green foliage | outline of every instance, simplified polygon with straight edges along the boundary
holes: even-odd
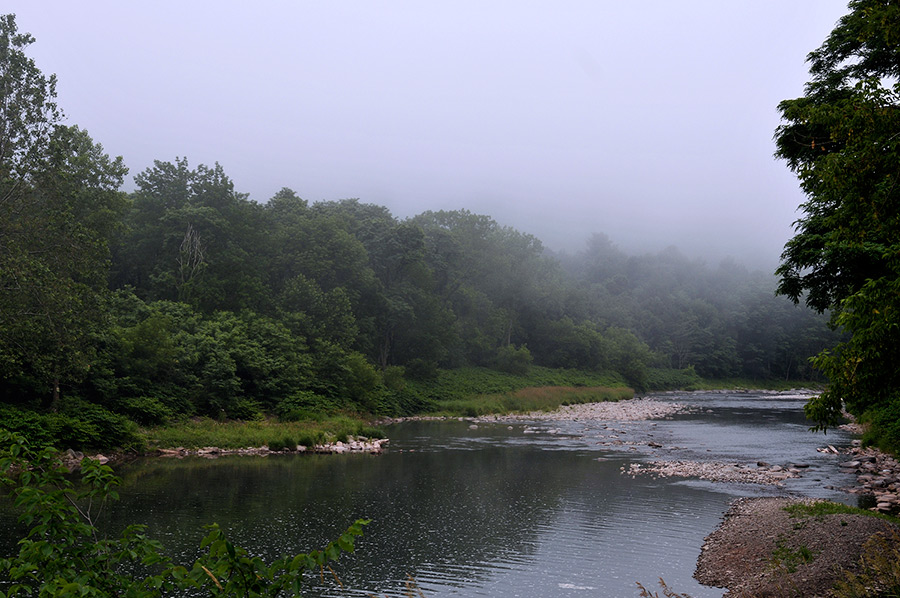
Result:
[[[402,366],[389,366],[382,371],[382,382],[387,390],[397,392],[401,392],[405,389],[406,385],[405,377],[406,373],[406,368]]]
[[[0,17],[0,216],[0,381],[14,382],[27,392],[39,397],[52,408],[58,408],[62,385],[83,380],[96,351],[94,335],[103,327],[109,238],[118,225],[125,205],[124,194],[118,191],[127,171],[121,158],[110,159],[83,129],[60,125],[61,116],[55,102],[55,77],[45,77],[23,51],[34,41],[29,34],[19,34],[13,14]]]
[[[553,411],[564,405],[568,405],[599,402],[615,401],[633,398],[633,391],[629,388],[583,387],[567,387],[553,386],[524,388],[511,392],[481,395],[469,398],[441,401],[436,408],[439,415],[474,417],[491,414],[526,413],[541,411]]]
[[[844,571],[844,578],[835,583],[834,594],[837,598],[891,598],[900,595],[900,535],[895,533],[890,538],[882,534],[875,534],[865,543],[861,559],[859,572]]]
[[[276,408],[276,412],[280,420],[285,422],[296,421],[307,419],[315,419],[326,413],[332,412],[337,410],[337,405],[329,405],[327,399],[311,391],[296,391],[278,403]]]
[[[171,414],[170,410],[167,406],[157,399],[153,397],[139,396],[141,397],[127,398],[123,400],[121,408],[124,414],[134,421],[141,425],[146,426],[160,425],[166,421]]]
[[[795,237],[787,243],[778,272],[781,277],[779,291],[797,302],[804,296],[807,304],[819,311],[832,310],[832,325],[850,334],[850,339],[815,358],[815,365],[829,378],[829,388],[806,409],[821,429],[837,423],[842,405],[858,416],[871,409],[880,410],[900,399],[900,377],[895,366],[900,338],[897,313],[900,308],[900,211],[896,181],[900,147],[896,132],[900,127],[900,81],[900,51],[897,42],[900,32],[897,6],[882,0],[855,0],[821,47],[809,55],[811,79],[802,98],[783,101],[779,106],[784,123],[776,132],[777,154],[796,173],[807,196]]]
[[[270,451],[282,451],[286,450],[290,451],[294,451],[299,443],[291,436],[284,436],[269,441],[267,445]]]
[[[860,421],[868,427],[863,436],[863,443],[867,445],[874,445],[885,451],[900,455],[900,396],[893,396],[884,405],[870,408],[860,417]]]
[[[531,387],[548,387],[552,386],[567,387],[624,387],[624,380],[613,373],[604,373],[574,370],[562,370],[533,366],[527,376],[519,376],[487,368],[470,367],[440,370],[434,380],[426,382],[408,380],[408,387],[419,396],[432,402],[436,406],[445,401],[470,399],[475,396],[512,392]]]
[[[0,152],[0,397],[0,402],[35,412],[21,426],[61,431],[60,441],[85,445],[99,441],[131,443],[130,423],[120,420],[124,433],[104,435],[112,421],[106,412],[152,427],[188,415],[253,421],[274,413],[286,422],[352,412],[395,416],[435,410],[440,400],[461,400],[533,386],[630,386],[636,390],[692,383],[671,373],[660,379],[659,370],[695,371],[699,377],[766,379],[815,378],[806,358],[836,341],[819,317],[771,297],[775,281],[726,262],[713,270],[670,249],[655,255],[627,256],[598,234],[576,255],[551,255],[537,239],[467,210],[428,212],[400,221],[387,208],[353,199],[310,203],[284,187],[264,206],[238,192],[220,164],[191,166],[186,158],[156,162],[135,177],[136,191],[127,195],[119,191],[126,171],[121,159],[110,159],[82,129],[61,126],[53,76],[45,78],[25,53],[32,37],[18,33],[13,16],[0,21]],[[899,344],[876,333],[893,323],[894,312],[880,310],[884,323],[866,329],[863,321],[898,290],[875,279],[863,300],[845,306],[841,326],[872,331],[840,352],[865,363],[893,358]],[[840,370],[823,367],[836,382],[831,393],[864,409],[884,403],[877,384],[862,385],[853,397],[842,390]],[[859,245],[869,255],[893,238],[887,228]],[[892,187],[882,184],[878,214],[889,225]],[[866,118],[890,124],[892,118],[869,105]],[[65,403],[103,408],[83,418]],[[877,105],[891,95],[859,92]],[[821,404],[827,417],[835,404],[826,392]],[[802,108],[799,104],[783,111],[788,120]],[[590,372],[574,383],[572,371]],[[496,368],[475,375],[473,368]]]
[[[0,404],[0,428],[20,434],[30,442],[37,444],[58,443],[71,449],[106,449],[110,448],[139,450],[144,446],[136,425],[125,417],[111,412],[98,405],[79,401],[67,402],[64,412],[54,413],[44,413]]]
[[[325,433],[319,430],[314,431],[309,431],[301,432],[297,439],[297,445],[309,448],[324,444],[327,440]]]
[[[214,446],[224,449],[234,449],[267,445],[274,440],[278,442],[286,439],[297,440],[296,444],[307,446],[333,441],[339,437],[362,436],[373,438],[383,437],[383,431],[372,427],[364,420],[342,415],[328,416],[320,415],[316,418],[308,418],[298,421],[280,422],[272,420],[261,420],[241,422],[231,421],[220,422],[210,418],[193,418],[169,423],[165,426],[143,430],[142,435],[147,445],[152,448],[172,448],[181,447],[192,449]],[[306,443],[311,437],[315,442]]]
[[[21,511],[20,521],[29,527],[28,535],[20,541],[18,555],[0,560],[0,571],[9,583],[0,592],[1,597],[25,595],[52,596],[123,596],[142,598],[169,595],[173,592],[201,591],[213,596],[239,596],[256,597],[300,594],[309,573],[321,572],[344,554],[354,552],[356,542],[368,520],[358,520],[336,540],[327,544],[323,549],[280,558],[269,564],[230,542],[222,530],[213,523],[199,547],[205,552],[190,568],[175,564],[163,553],[161,545],[148,537],[144,526],[130,525],[116,538],[103,537],[96,524],[107,502],[118,499],[116,488],[120,482],[109,467],[88,459],[81,462],[81,485],[76,487],[57,463],[52,449],[34,449],[21,437],[0,430],[0,481],[10,488]]]
[[[702,380],[693,367],[677,370],[669,368],[651,368],[647,369],[646,380],[646,385],[649,390],[672,390],[676,389],[687,390],[693,390],[698,388],[701,384]]]
[[[793,549],[782,542],[779,542],[771,557],[772,565],[789,573],[794,573],[800,565],[812,562],[814,558],[814,554],[807,546],[803,545]]]
[[[436,361],[419,358],[414,358],[407,362],[404,368],[405,374],[409,379],[419,381],[426,381],[435,380],[439,374],[438,365]]]
[[[500,371],[518,376],[523,376],[527,375],[534,359],[526,346],[517,347],[510,345],[498,349],[495,364],[495,368]]]
[[[816,501],[796,502],[784,507],[784,510],[791,514],[792,517],[823,517],[831,515],[857,515],[878,518],[897,523],[897,518],[887,514],[851,506],[831,501],[817,500]]]

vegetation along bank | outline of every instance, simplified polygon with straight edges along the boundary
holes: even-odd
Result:
[[[553,253],[534,237],[467,210],[426,212],[400,220],[385,207],[349,198],[310,202],[285,187],[270,198],[251,198],[240,192],[220,165],[192,165],[187,158],[159,159],[134,176],[133,192],[121,191],[128,174],[121,158],[110,157],[88,132],[66,121],[57,102],[55,82],[27,54],[33,38],[21,32],[13,14],[0,18],[2,88],[0,143],[0,425],[63,447],[144,449],[160,425],[182,428],[193,418],[228,421],[318,422],[329,418],[399,416],[442,411],[445,401],[513,391],[526,386],[627,386],[638,391],[698,384],[702,378],[740,377],[759,381],[820,379],[807,358],[837,341],[824,317],[775,296],[776,278],[732,262],[710,265],[686,258],[675,249],[648,255],[627,255],[598,233],[576,254]]]
[[[156,161],[134,177],[134,192],[122,192],[128,170],[84,130],[66,122],[56,99],[56,79],[41,72],[26,52],[33,39],[19,30],[14,15],[0,16],[0,362],[0,428],[60,448],[144,450],[154,446],[194,444],[206,429],[220,447],[231,429],[260,435],[260,442],[236,435],[243,446],[375,435],[359,428],[367,418],[447,412],[474,416],[496,411],[531,410],[536,388],[566,389],[564,402],[595,401],[598,395],[698,386],[705,379],[743,378],[765,384],[790,379],[828,383],[806,410],[819,429],[839,425],[845,409],[867,427],[862,441],[896,453],[900,443],[900,203],[897,167],[900,157],[900,12],[888,0],[851,0],[847,13],[821,47],[809,55],[810,80],[802,97],[780,103],[782,125],[776,130],[776,153],[796,174],[807,197],[775,277],[728,262],[713,266],[686,258],[674,248],[652,255],[627,255],[598,233],[573,255],[549,252],[537,238],[465,210],[426,212],[400,220],[385,207],[345,198],[311,203],[285,187],[262,203],[238,191],[220,164],[191,166],[187,158]],[[198,585],[211,569],[247,566],[233,546],[213,532],[209,560],[190,571],[171,567],[159,586],[192,576]],[[283,565],[289,573],[321,566],[351,546],[357,527],[326,551]],[[49,576],[63,574],[67,561],[54,554],[37,568]],[[842,595],[879,595],[881,585],[864,581]],[[800,546],[784,545],[782,563],[806,558]],[[53,496],[36,494],[30,508],[58,508]],[[36,566],[40,553],[20,555],[22,567]],[[108,474],[95,468],[88,471],[97,483]],[[153,546],[138,542],[152,560]],[[75,527],[49,531],[74,535]],[[180,431],[194,440],[166,436]]]

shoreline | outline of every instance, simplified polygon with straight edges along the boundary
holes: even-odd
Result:
[[[99,461],[101,465],[114,464],[145,457],[170,458],[201,457],[211,459],[230,455],[265,457],[271,455],[310,454],[382,454],[389,443],[389,438],[372,439],[364,437],[350,437],[347,442],[339,441],[311,446],[298,445],[293,449],[270,450],[268,446],[236,448],[224,448],[212,446],[189,449],[184,447],[166,448],[157,448],[140,454],[119,453],[109,453],[108,457],[101,452],[91,455],[69,449],[61,454],[62,463],[71,471],[78,468],[82,459],[86,457]]]
[[[893,550],[900,549],[900,525],[865,514],[848,513],[814,514],[801,515],[786,510],[792,507],[811,507],[821,501],[783,497],[739,498],[732,502],[719,527],[705,538],[694,576],[701,584],[728,589],[723,597],[803,595],[814,598],[831,596],[835,583],[844,580],[847,573],[860,573],[860,560],[866,552],[868,540],[880,535],[892,543]]]
[[[785,506],[810,503],[809,499],[781,497],[741,498],[733,502],[718,527],[707,536],[698,559],[695,577],[701,584],[728,589],[726,596],[761,595],[779,595],[788,589],[803,588],[803,595],[825,596],[838,578],[837,569],[856,571],[866,540],[874,534],[900,528],[883,520],[857,514],[796,519],[784,510]],[[473,425],[537,421],[546,422],[557,421],[632,422],[666,418],[695,409],[687,396],[685,402],[674,402],[651,396],[611,402],[589,403],[564,406],[556,411],[470,417],[426,416],[380,420],[380,424],[414,421],[467,421]],[[780,487],[785,480],[803,475],[806,465],[799,463],[776,465],[760,462],[653,460],[648,457],[621,470],[622,475],[696,478],[719,483],[748,483]],[[870,448],[862,448],[858,439],[851,448],[842,451],[830,446],[819,448],[820,452],[848,455],[848,460],[834,466],[857,474],[857,485],[842,490],[850,494],[871,495],[873,502],[872,511],[896,512],[900,506],[900,465],[895,457]],[[265,456],[272,454],[380,454],[386,449],[389,439],[356,438],[349,441],[273,452],[266,446],[236,449],[222,449],[218,447],[158,449],[144,455],[168,458],[200,457],[212,459],[228,455]],[[627,441],[615,440],[607,444],[626,444],[663,448],[648,435]],[[811,561],[802,563],[786,562],[784,555],[796,555],[801,549],[811,551]]]

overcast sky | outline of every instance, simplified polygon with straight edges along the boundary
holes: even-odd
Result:
[[[387,206],[401,219],[427,210],[467,208],[539,237],[550,248],[577,251],[592,232],[603,232],[625,251],[656,251],[672,244],[713,264],[729,255],[753,265],[774,266],[804,199],[792,174],[772,157],[778,101],[801,95],[807,78],[806,54],[820,45],[846,8],[846,0],[646,0],[639,2],[597,0],[515,1],[233,1],[73,2],[69,0],[5,0],[2,11],[16,13],[18,26],[38,38],[29,53],[45,73],[57,73],[59,102],[71,123],[86,128],[110,155],[122,155],[134,176],[157,161],[186,156],[192,165],[220,162],[239,190],[262,203],[285,185],[309,201],[351,198]]]

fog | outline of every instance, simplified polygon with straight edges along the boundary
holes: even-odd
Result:
[[[311,201],[355,198],[389,207],[398,218],[438,209],[468,209],[537,236],[552,250],[578,251],[592,232],[604,233],[626,252],[657,251],[674,244],[685,253],[714,263],[728,255],[757,267],[774,268],[803,198],[793,175],[773,157],[778,101],[801,95],[807,78],[806,54],[820,45],[846,8],[846,0],[662,1],[631,3],[581,0],[561,1],[347,2],[225,1],[89,2],[7,0],[2,11],[16,13],[19,28],[38,38],[28,51],[45,73],[57,73],[59,102],[71,123],[86,128],[108,153],[123,156],[133,176],[158,161],[186,156],[192,165],[220,162],[238,190],[263,203],[284,185]]]

